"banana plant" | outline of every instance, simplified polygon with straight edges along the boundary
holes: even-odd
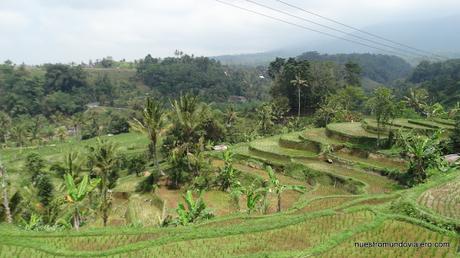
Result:
[[[286,185],[282,184],[276,176],[274,170],[269,166],[268,165],[267,170],[269,178],[268,190],[269,192],[273,192],[276,194],[278,202],[277,205],[277,212],[281,212],[281,197],[283,192],[287,190],[292,190],[297,191],[302,193],[306,191],[306,187],[305,186],[295,185]]]
[[[201,219],[208,219],[214,216],[208,209],[206,205],[203,200],[201,192],[199,198],[195,201],[193,198],[192,191],[188,190],[184,196],[183,194],[183,198],[187,207],[187,209],[181,202],[176,210],[178,215],[177,223],[181,225],[186,225],[190,223],[193,223]]]
[[[236,183],[239,172],[233,167],[233,161],[234,153],[230,151],[225,151],[222,156],[224,161],[224,167],[220,169],[219,176],[218,174],[217,180],[220,185],[222,191],[227,191],[230,187]]]
[[[82,202],[83,202],[90,192],[94,190],[100,182],[100,179],[89,180],[89,176],[85,175],[80,183],[76,186],[74,179],[70,174],[66,174],[65,179],[67,194],[66,201],[72,206],[73,210],[73,222],[75,230],[79,230],[81,220],[80,215],[80,207]]]

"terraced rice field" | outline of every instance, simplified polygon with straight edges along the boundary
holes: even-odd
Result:
[[[374,167],[377,169],[391,169],[401,171],[406,171],[408,168],[407,164],[406,164],[388,159],[367,158],[363,158],[353,154],[344,152],[338,152],[334,153],[334,155],[342,159],[346,160],[360,164],[370,167]]]
[[[287,171],[291,164],[296,178],[277,172],[277,177],[284,185],[305,185],[308,192],[285,191],[282,195],[282,213],[275,213],[276,196],[269,195],[270,208],[268,216],[261,213],[245,214],[245,196],[240,199],[240,213],[231,204],[229,193],[212,188],[204,193],[204,200],[217,216],[215,219],[184,227],[148,227],[156,224],[164,203],[173,216],[184,190],[167,189],[164,178],[154,194],[134,195],[133,190],[142,177],[128,176],[120,178],[114,192],[113,220],[123,217],[124,221],[112,221],[111,225],[124,224],[132,227],[84,229],[80,232],[67,231],[51,233],[22,231],[0,225],[0,257],[102,257],[240,257],[387,257],[460,257],[459,235],[415,219],[402,218],[401,214],[388,214],[388,204],[404,194],[396,182],[388,178],[361,168],[336,162],[329,164],[318,155],[318,151],[309,144],[314,143],[321,148],[326,145],[341,146],[360,146],[345,139],[376,139],[376,135],[363,129],[360,123],[329,124],[330,135],[324,128],[307,130],[258,140],[229,147],[237,154],[233,167],[242,172],[241,178],[268,180],[268,174],[263,168],[267,163]],[[422,205],[448,218],[460,221],[460,179],[430,189],[421,194],[417,201]],[[448,243],[451,247],[427,248],[367,248],[355,247],[356,242],[419,242]],[[392,168],[404,171],[406,166],[387,159],[366,159],[352,153],[340,152],[338,147],[332,154],[346,160],[375,167]],[[216,170],[224,165],[217,154],[212,156],[212,165]],[[137,221],[142,222],[143,227],[134,227]],[[407,120],[398,121],[409,124]]]
[[[301,208],[296,211],[296,213],[302,213],[311,212],[329,209],[337,207],[343,204],[351,201],[358,197],[354,196],[338,196],[336,197],[326,197],[312,200],[308,202]]]
[[[364,258],[373,257],[425,257],[429,258],[436,257],[449,257],[451,258],[458,257],[456,251],[459,245],[458,238],[441,234],[422,227],[405,222],[390,220],[385,222],[377,228],[357,234],[343,243],[327,252],[323,253],[320,257],[330,258],[341,257],[360,257]],[[356,247],[354,243],[369,243],[367,242],[392,243],[398,243],[402,242],[409,243],[422,242],[443,244],[443,247],[425,247],[421,248],[407,247]],[[449,245],[448,247],[444,245]]]
[[[369,193],[388,193],[396,189],[397,183],[391,180],[386,177],[359,169],[351,168],[344,167],[339,165],[329,164],[325,162],[309,162],[311,163],[304,162],[300,162],[310,168],[317,171],[328,173],[354,179],[362,182],[367,185],[364,189]]]
[[[411,129],[423,131],[432,131],[435,129],[426,126],[414,124],[415,123],[410,123],[408,119],[395,119],[391,124],[395,126],[407,129]]]
[[[342,123],[330,124],[326,126],[327,130],[328,130],[343,136],[353,138],[370,138],[377,139],[378,135],[374,133],[371,133],[365,130],[359,122],[355,122],[353,123]]]
[[[460,179],[428,190],[423,193],[418,199],[418,203],[433,210],[439,214],[452,219],[460,220]]]
[[[409,123],[420,125],[432,128],[439,129],[447,129],[449,130],[454,129],[454,126],[450,125],[448,125],[436,122],[437,121],[423,120],[419,119],[415,120],[413,119],[408,120]]]
[[[338,146],[343,145],[347,142],[336,139],[328,137],[326,133],[326,129],[324,128],[312,128],[314,129],[309,129],[299,135],[300,138],[305,140],[319,143],[325,145]]]
[[[288,160],[291,158],[296,158],[300,159],[307,158],[314,158],[318,155],[311,151],[301,150],[281,147],[279,144],[279,137],[275,137],[269,138],[253,141],[250,145],[249,150],[258,153],[263,156],[266,156],[266,158],[275,157]]]

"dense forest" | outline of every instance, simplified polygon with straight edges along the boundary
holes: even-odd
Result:
[[[443,62],[430,62],[426,61],[422,62],[418,65],[409,79],[410,82],[414,83],[427,90],[431,98],[436,101],[450,105],[454,105],[460,101],[460,59],[454,59]]]
[[[375,54],[320,54],[317,52],[307,52],[298,56],[298,59],[302,60],[317,61],[331,61],[343,65],[350,61],[359,64],[362,69],[362,74],[363,76],[382,84],[388,84],[395,80],[406,78],[410,75],[413,69],[410,64],[400,57],[387,55]]]

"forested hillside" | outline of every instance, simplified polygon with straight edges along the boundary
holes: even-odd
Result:
[[[375,54],[320,54],[317,52],[306,52],[297,57],[299,60],[320,61],[331,61],[342,65],[350,61],[359,64],[362,68],[362,75],[377,82],[385,84],[398,79],[406,78],[412,71],[411,65],[399,57],[387,55]]]
[[[427,89],[431,98],[436,101],[451,105],[456,104],[460,99],[460,59],[454,59],[443,62],[422,62],[415,68],[414,72],[410,78],[409,81],[417,84],[423,88]]]
[[[138,76],[153,90],[163,96],[176,97],[182,92],[193,92],[210,101],[227,101],[229,96],[246,96],[252,98],[260,97],[257,92],[263,91],[268,82],[264,79],[265,73],[263,68],[256,68],[240,69],[232,67],[224,66],[217,61],[206,57],[195,57],[178,53],[175,57],[160,59],[153,58],[149,55],[138,63],[137,70]],[[267,85],[264,90],[267,90]]]

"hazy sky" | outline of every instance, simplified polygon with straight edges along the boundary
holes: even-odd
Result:
[[[176,49],[197,55],[214,55],[259,52],[286,47],[306,38],[312,41],[323,40],[328,38],[226,6],[212,0],[18,0],[0,0],[0,60],[10,59],[17,63],[25,62],[30,63],[85,61],[111,55],[116,59],[125,58],[129,60],[140,58],[150,53],[154,56],[171,56]],[[284,0],[302,7],[362,28],[376,24],[400,20],[428,19],[458,14],[460,10],[460,0],[384,0],[380,1],[364,0],[312,0],[308,1]],[[266,11],[243,0],[224,0],[260,11]],[[277,8],[283,6],[273,0],[254,0]],[[296,13],[306,18],[318,20],[303,13]],[[288,11],[295,13],[292,9],[284,8]]]

